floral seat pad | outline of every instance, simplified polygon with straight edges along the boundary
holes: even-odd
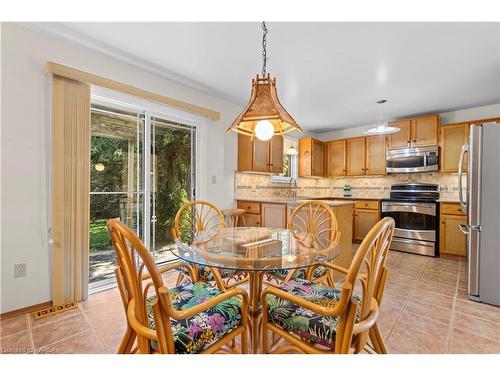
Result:
[[[202,281],[206,282],[210,282],[215,280],[212,272],[211,271],[209,267],[205,266],[198,266],[198,278]],[[217,268],[218,271],[221,277],[221,278],[225,278],[230,277],[235,275],[238,271],[234,270],[221,268]],[[189,273],[186,268],[182,267],[178,267],[178,270],[188,276],[190,276]]]
[[[183,320],[170,319],[175,345],[176,353],[182,354],[200,352],[231,331],[241,323],[241,301],[238,297],[233,297],[224,301],[205,311]],[[193,307],[222,293],[220,289],[209,284],[203,283],[185,283],[169,289],[171,299],[173,307],[178,310],[184,310]],[[146,306],[150,328],[155,330],[155,324],[152,309],[152,302],[156,296],[148,297]],[[157,343],[153,341],[152,346],[156,347]]]
[[[285,330],[296,334],[303,340],[313,344],[318,344],[324,347],[333,349],[335,345],[336,332],[339,316],[328,317],[321,315],[279,297],[272,295],[267,295],[268,311],[268,317],[269,321],[279,326]],[[340,291],[336,289],[327,287],[321,284],[301,279],[295,279],[276,287],[288,293],[302,298],[319,305],[332,308],[337,304],[340,299]],[[355,320],[359,321],[359,309]],[[359,297],[355,296],[356,300],[360,301]]]
[[[285,279],[287,276],[289,272],[294,271],[292,270],[282,269],[279,269],[269,272],[274,276],[281,279]],[[313,274],[313,279],[319,278],[320,277],[326,274],[327,270],[327,268],[323,266],[319,266],[314,269]],[[297,279],[305,279],[306,275],[306,268],[300,268],[296,274],[294,278]]]

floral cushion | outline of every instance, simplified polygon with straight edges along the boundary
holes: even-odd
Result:
[[[325,347],[333,349],[335,344],[336,332],[339,316],[328,317],[321,315],[281,298],[273,295],[267,295],[268,311],[268,317],[269,321],[288,331],[293,332],[298,335],[301,339],[313,344],[318,344]],[[305,299],[309,301],[325,307],[334,307],[340,299],[340,291],[336,289],[327,287],[321,284],[301,279],[294,279],[277,287],[288,293]],[[355,320],[359,321],[359,309]],[[355,296],[356,301],[360,301],[359,297]]]
[[[200,281],[209,282],[214,281],[214,277],[209,267],[203,266],[198,266],[198,277]],[[218,271],[221,277],[221,278],[225,278],[230,277],[236,274],[238,272],[235,270],[221,268],[217,268]],[[188,276],[190,276],[189,273],[186,268],[182,267],[178,267],[178,270]]]
[[[278,269],[271,272],[270,273],[274,276],[280,279],[284,279],[287,277],[288,273],[292,271],[293,270],[280,269]],[[323,266],[319,266],[314,269],[312,278],[314,279],[318,278],[326,274],[327,270],[327,268]],[[294,278],[296,279],[300,278],[301,279],[305,279],[306,275],[306,268],[300,268],[296,274]]]
[[[176,353],[180,354],[189,353],[196,353],[201,351],[206,348],[239,325],[241,320],[241,300],[236,297],[232,297],[205,311],[183,320],[170,319],[175,345]],[[184,310],[193,307],[222,293],[218,288],[206,283],[185,283],[169,289],[171,299],[173,307],[178,310]],[[150,328],[155,330],[155,324],[151,304],[156,296],[148,296],[146,307],[148,315]],[[151,346],[156,347],[157,343],[153,342]]]

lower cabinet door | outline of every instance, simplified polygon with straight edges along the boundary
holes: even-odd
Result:
[[[286,226],[286,218],[287,214],[286,209],[286,204],[278,204],[262,203],[261,207],[262,213],[262,227],[285,228]]]
[[[466,257],[466,235],[461,232],[458,228],[458,224],[466,224],[466,216],[451,215],[441,214],[440,235],[440,254],[446,254],[462,256]]]
[[[239,222],[239,226],[252,227],[261,227],[261,219],[260,214],[250,214],[248,213],[243,215],[244,221],[244,223],[241,219]]]
[[[361,209],[354,209],[354,240],[363,240],[367,234],[375,225],[379,220],[380,215],[379,210]]]

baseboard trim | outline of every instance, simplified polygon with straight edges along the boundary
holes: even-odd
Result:
[[[14,317],[25,314],[34,312],[42,309],[47,308],[52,306],[52,301],[46,301],[48,302],[44,302],[30,306],[14,310],[4,313],[0,314],[0,319],[6,319]]]

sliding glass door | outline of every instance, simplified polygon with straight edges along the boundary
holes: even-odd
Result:
[[[196,141],[196,126],[184,124],[174,120],[165,114],[154,112],[136,105],[128,107],[111,103],[103,103],[102,99],[92,103],[91,114],[91,171],[90,215],[89,284],[90,289],[97,288],[114,282],[115,254],[107,233],[106,221],[111,218],[118,218],[134,230],[150,250],[157,264],[173,259],[170,249],[174,245],[171,234],[171,230],[177,210],[186,201],[194,198],[196,171],[195,165]]]

